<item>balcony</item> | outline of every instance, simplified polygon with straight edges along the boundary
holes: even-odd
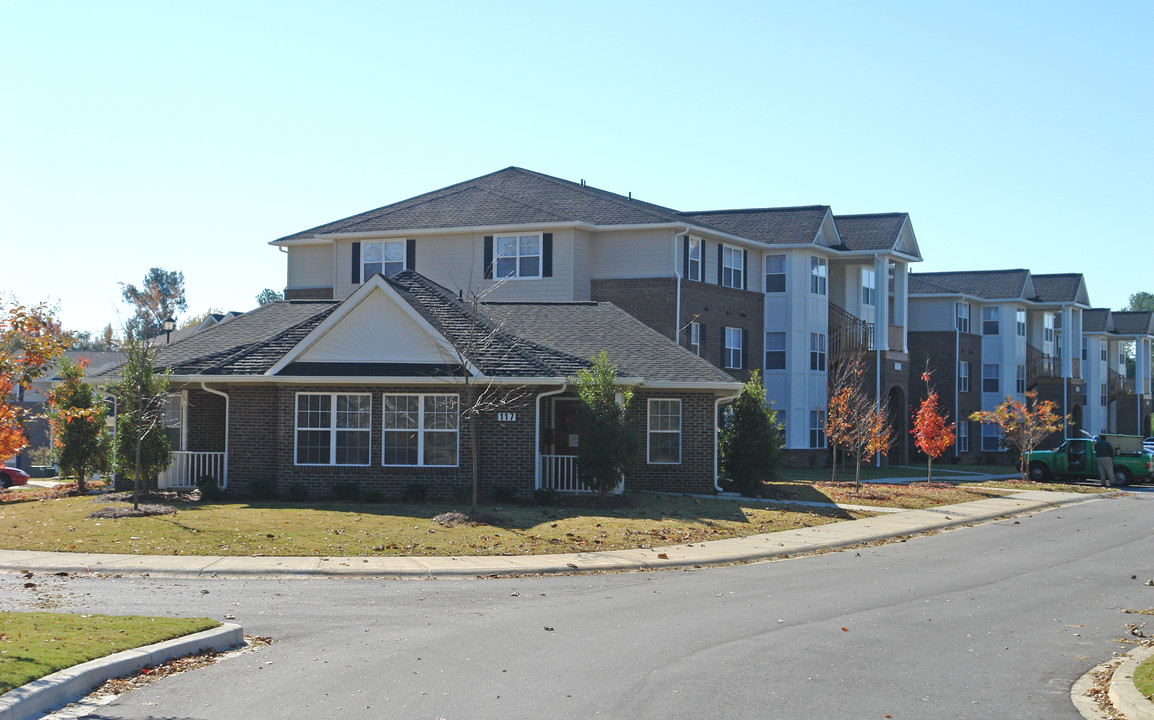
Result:
[[[1034,387],[1041,379],[1062,379],[1062,362],[1060,357],[1044,354],[1038,347],[1027,344],[1026,363],[1027,387]],[[1076,379],[1081,378],[1081,361],[1079,357],[1071,360],[1072,370],[1071,378]]]

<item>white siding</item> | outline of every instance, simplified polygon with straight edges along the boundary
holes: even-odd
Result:
[[[673,277],[675,244],[671,230],[639,230],[618,232],[601,232],[591,234],[591,265],[590,278],[601,279],[660,277]],[[707,266],[716,264],[715,254],[712,263],[706,258]],[[717,282],[715,273],[711,282]],[[711,242],[712,252],[717,253]]]
[[[333,287],[333,249],[331,244],[324,245],[311,245],[291,246],[288,250],[288,268],[287,287],[294,289]]]
[[[573,300],[589,300],[591,296],[590,281],[592,266],[592,239],[589,232],[581,230],[573,230],[572,257]],[[557,263],[556,257],[554,263],[555,271]]]
[[[909,301],[909,330],[914,331],[951,331],[955,329],[956,311],[954,298],[921,298],[911,297]],[[971,302],[971,313],[970,318],[971,332],[980,332],[980,305]]]

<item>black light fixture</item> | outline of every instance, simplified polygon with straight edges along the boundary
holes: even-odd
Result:
[[[166,333],[166,345],[170,340],[170,335],[175,326],[175,320],[171,317],[166,317],[163,321],[163,328]]]

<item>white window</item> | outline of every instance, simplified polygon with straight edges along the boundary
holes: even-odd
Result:
[[[970,392],[970,361],[959,361],[958,372],[958,392]]]
[[[1100,405],[1103,407],[1107,407],[1108,403],[1108,391],[1106,382],[1100,385]]]
[[[1050,313],[1046,313],[1044,316],[1044,342],[1051,343],[1054,339],[1054,334],[1055,322],[1054,315]]]
[[[495,236],[495,269],[494,274],[496,278],[541,278],[541,250],[542,246],[540,233],[529,235]]]
[[[370,465],[371,394],[310,393],[297,393],[296,398],[295,465]]]
[[[970,449],[970,423],[964,421],[957,424],[957,452],[960,453],[968,452]]]
[[[681,401],[677,399],[649,399],[648,404],[648,463],[653,464],[679,464],[681,460]]]
[[[1000,330],[1000,308],[996,307],[984,307],[982,311],[983,328],[982,331],[983,335],[997,335]]]
[[[811,333],[810,352],[810,369],[813,371],[819,371],[824,372],[826,369],[826,335],[819,333]]]
[[[1104,340],[1100,342],[1100,359],[1104,362],[1108,360],[1108,353],[1107,344]]]
[[[725,245],[722,252],[721,284],[726,287],[741,289],[745,288],[744,273],[744,253],[742,249]]]
[[[863,267],[861,271],[862,301],[862,305],[876,306],[877,302],[876,277],[876,269]]]
[[[693,353],[700,356],[701,352],[701,339],[700,334],[701,328],[700,323],[694,321],[689,324],[688,340],[689,348]]]
[[[389,241],[387,242],[372,242],[363,244],[363,268],[362,279],[366,280],[376,274],[381,273],[388,277],[400,272],[405,266],[405,241]]]
[[[688,243],[687,279],[695,281],[702,281],[702,239],[690,236]]]
[[[996,424],[982,424],[982,450],[988,452],[995,452],[1001,450],[1001,440],[1000,429]]]
[[[956,327],[958,331],[965,333],[970,333],[970,303],[966,302],[956,302]]]
[[[1026,311],[1023,309],[1017,309],[1016,314],[1016,332],[1018,337],[1026,337]]]
[[[786,332],[767,332],[765,335],[765,370],[784,370],[786,367]]]
[[[770,293],[776,293],[785,292],[786,286],[785,255],[767,255],[765,258],[765,292]]]
[[[458,462],[459,400],[457,395],[441,394],[418,394],[414,395],[384,394],[383,399],[383,466],[456,466]]]
[[[810,279],[811,293],[819,295],[827,295],[827,289],[828,269],[826,260],[824,258],[811,256],[810,261],[811,268]]]
[[[826,417],[826,410],[810,410],[809,438],[810,448],[819,449],[826,448],[826,435],[825,431]]]
[[[723,364],[726,369],[740,369],[743,367],[742,358],[742,330],[739,328],[724,327],[724,334],[725,338]]]
[[[1089,352],[1089,342],[1088,338],[1084,337],[1082,339],[1082,351],[1081,356],[1083,361],[1087,361]]]
[[[1019,364],[1016,368],[1016,393],[1025,393],[1027,380],[1026,375],[1026,366]]]
[[[1000,387],[999,366],[996,364],[984,364],[983,369],[982,392],[989,393],[996,393],[1000,392],[999,385]]]

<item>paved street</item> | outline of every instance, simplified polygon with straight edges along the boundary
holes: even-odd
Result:
[[[37,589],[23,590],[23,577],[0,575],[0,604],[22,610],[44,605],[77,611],[235,616],[249,634],[272,636],[274,644],[128,694],[91,716],[105,718],[525,718],[558,717],[665,718],[738,717],[789,718],[1079,718],[1068,698],[1069,686],[1085,671],[1118,650],[1127,625],[1145,619],[1121,610],[1154,607],[1154,539],[1154,492],[1142,488],[1133,496],[1096,501],[875,548],[763,564],[687,571],[462,581],[89,579],[36,576]]]

